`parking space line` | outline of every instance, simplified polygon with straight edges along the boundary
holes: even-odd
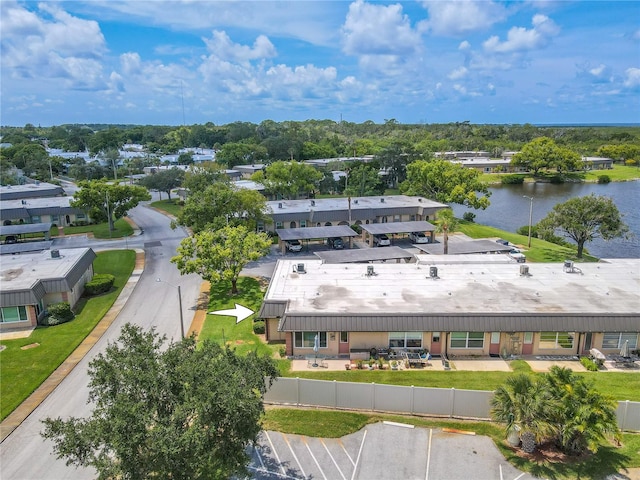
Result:
[[[324,479],[327,480],[326,476],[323,471],[319,463],[316,458],[313,454],[310,447],[309,446],[305,438],[305,444],[310,454],[317,466]]]
[[[320,439],[321,442],[327,452],[343,479],[343,480],[347,480],[342,471],[335,460],[325,443],[323,439]]]
[[[429,437],[427,449],[427,460],[425,476],[425,480],[428,480],[429,476],[430,460],[431,449],[432,441],[432,436],[433,430],[429,428]]]
[[[260,462],[261,468],[265,470],[265,466],[260,452],[258,448],[254,445],[254,450]]]
[[[355,467],[355,463],[349,454],[341,440],[342,439],[338,439],[338,441],[341,447],[348,458],[354,467]]]
[[[504,480],[501,464],[499,464],[499,470],[500,480]]]
[[[304,478],[308,477],[307,476],[302,466],[289,441],[286,435],[282,433],[282,435],[298,466]]]
[[[275,456],[279,466],[282,471],[282,474],[286,477],[287,475],[283,465],[282,464],[276,449],[275,448],[267,431],[264,432],[268,440],[272,450]]]
[[[365,430],[364,433],[359,451],[358,450],[358,455],[355,462],[354,467],[353,473],[351,479],[352,480],[354,480],[358,467],[358,465],[363,448],[367,433],[367,430]]]
[[[250,465],[246,467],[248,468],[246,469],[269,475],[275,475],[275,476],[291,480],[299,480],[299,477],[294,477],[284,474],[277,472],[272,472],[265,468],[258,468]]]
[[[525,472],[522,472],[521,474],[517,476],[514,480],[518,480],[523,476],[525,475]]]

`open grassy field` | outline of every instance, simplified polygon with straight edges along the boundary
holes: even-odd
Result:
[[[115,221],[113,231],[109,232],[108,223],[104,223],[89,225],[69,227],[70,226],[64,227],[64,234],[69,235],[87,233],[92,233],[95,238],[103,239],[116,238],[124,238],[133,234],[133,229],[129,223],[122,218]],[[59,236],[59,231],[57,227],[52,227],[51,232],[51,236]]]
[[[628,166],[615,164],[611,170],[592,170],[584,172],[573,172],[562,174],[569,181],[597,182],[600,175],[607,175],[613,182],[636,180],[640,179],[640,168],[636,166]],[[506,175],[516,175],[516,174],[484,173],[479,177],[481,181],[491,184],[501,184],[502,178]],[[532,182],[536,180],[531,172],[524,174],[517,174],[524,177],[524,182]],[[556,175],[556,172],[540,173],[538,178],[552,177]]]
[[[167,213],[175,217],[179,214],[182,209],[182,207],[179,203],[177,198],[173,198],[170,200],[167,199],[153,202],[149,205],[154,208]]]
[[[0,396],[2,400],[0,408],[0,419],[4,419],[46,379],[71,353],[95,327],[115,301],[130,276],[135,264],[135,252],[131,250],[99,252],[93,266],[95,273],[109,273],[115,276],[114,288],[106,294],[94,297],[81,299],[75,309],[76,317],[68,323],[50,327],[37,327],[28,338],[1,341],[0,344],[6,347],[0,354]],[[23,346],[38,344],[35,348],[22,349]]]

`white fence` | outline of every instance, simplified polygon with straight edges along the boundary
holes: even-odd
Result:
[[[477,419],[486,420],[490,419],[490,401],[494,393],[489,391],[466,390],[387,385],[382,384],[329,381],[282,377],[277,379],[265,395],[265,403],[304,406],[315,406],[339,409],[348,409],[423,415],[442,416],[454,418]],[[640,402],[619,401],[617,412],[618,424],[622,430],[640,431]]]

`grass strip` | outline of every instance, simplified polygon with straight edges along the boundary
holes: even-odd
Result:
[[[131,250],[99,252],[94,262],[94,273],[109,273],[115,276],[114,288],[106,294],[89,298],[82,298],[75,307],[76,317],[71,322],[51,327],[37,327],[28,338],[1,341],[0,344],[6,347],[0,354],[0,396],[2,400],[0,408],[0,419],[3,420],[47,378],[74,350],[93,329],[114,303],[131,274],[135,264],[135,252]],[[33,348],[22,349],[23,346],[39,344]]]

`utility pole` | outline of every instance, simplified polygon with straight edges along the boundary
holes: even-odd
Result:
[[[531,248],[532,228],[532,213],[533,203],[534,197],[530,196],[523,195],[523,198],[526,198],[530,200],[529,218],[528,239],[528,246],[529,250]]]

